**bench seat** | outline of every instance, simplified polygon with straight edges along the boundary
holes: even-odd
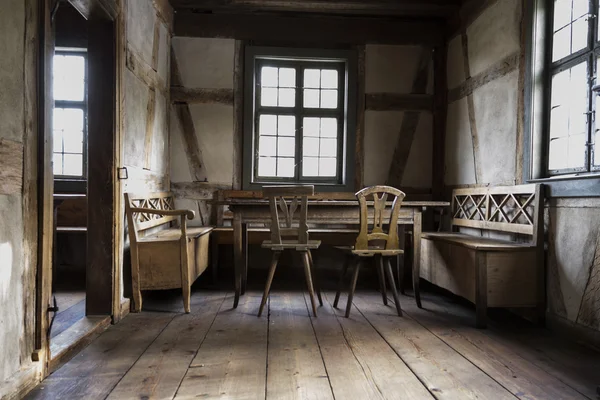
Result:
[[[504,251],[508,250],[513,251],[526,251],[536,247],[529,243],[520,243],[504,240],[492,238],[473,236],[461,233],[437,233],[422,233],[422,239],[427,239],[446,242],[454,245],[461,246],[474,250],[497,251]]]
[[[138,239],[139,243],[147,242],[160,241],[179,241],[181,237],[181,228],[168,228],[142,238]],[[210,227],[188,227],[186,233],[188,238],[197,238],[208,233],[212,232],[214,228]]]

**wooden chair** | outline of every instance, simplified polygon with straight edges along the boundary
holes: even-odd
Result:
[[[314,186],[305,185],[297,186],[263,186],[263,194],[269,198],[271,217],[270,234],[272,239],[263,241],[262,248],[270,248],[273,252],[272,259],[264,292],[258,314],[259,318],[261,316],[268,296],[275,271],[282,251],[288,249],[295,250],[301,253],[308,290],[310,295],[313,314],[317,315],[314,295],[312,271],[314,272],[314,266],[310,250],[319,248],[321,242],[316,240],[309,240],[307,218],[308,195],[314,195]],[[293,227],[294,216],[299,207],[300,214],[298,227]],[[317,286],[319,302],[322,306],[322,300],[320,292]],[[283,228],[279,216],[279,210],[283,215]],[[286,198],[292,199],[286,202]]]
[[[385,272],[392,290],[398,315],[402,315],[401,308],[389,258],[396,257],[404,253],[399,244],[398,233],[398,218],[401,204],[405,196],[403,192],[395,188],[387,186],[374,186],[363,189],[356,193],[360,207],[360,231],[354,247],[345,249],[357,258],[349,290],[345,316],[349,317],[356,285],[360,268],[365,257],[375,257],[377,265],[377,270],[383,302],[387,306],[386,284],[384,274],[384,257],[386,262]],[[349,265],[348,261],[344,266],[340,278],[338,288],[333,306],[337,308],[344,277]],[[372,196],[373,203],[372,212],[368,209],[367,196]],[[388,231],[384,232],[384,218],[389,212]],[[386,211],[386,202],[389,196],[393,202],[390,211]],[[372,226],[371,231],[368,226]]]

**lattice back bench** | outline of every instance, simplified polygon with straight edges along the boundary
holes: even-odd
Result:
[[[193,219],[195,213],[191,210],[175,210],[172,192],[159,192],[157,193],[125,194],[131,254],[132,286],[135,312],[141,311],[142,305],[141,290],[152,290],[182,288],[185,313],[190,313],[190,286],[208,266],[209,237],[213,227],[187,227],[186,218]]]
[[[540,322],[544,322],[545,308],[544,237],[543,214],[543,186],[538,184],[527,185],[456,189],[452,195],[452,233],[422,233],[422,243],[420,277],[476,304],[476,326],[482,328],[486,326],[487,307],[537,307]],[[490,231],[503,233],[511,238],[482,237],[485,232],[490,236]],[[482,236],[471,234],[479,229]],[[517,241],[509,239],[527,239]]]

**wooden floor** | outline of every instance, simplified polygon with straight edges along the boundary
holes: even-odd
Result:
[[[362,291],[357,294],[350,319],[343,318],[343,309],[332,309],[333,293],[327,293],[317,319],[309,315],[306,295],[299,291],[274,291],[269,302],[269,314],[256,318],[261,293],[256,289],[242,297],[239,308],[232,310],[232,293],[202,290],[193,294],[191,315],[182,314],[181,297],[174,295],[159,302],[146,301],[144,313],[130,315],[118,324],[109,328],[78,355],[49,377],[28,396],[32,399],[310,399],[596,399],[596,387],[600,382],[600,355],[577,344],[558,340],[545,331],[524,323],[493,321],[487,330],[474,329],[474,309],[450,298],[431,294],[424,294],[424,309],[417,309],[411,296],[400,296],[405,317],[396,316],[392,301],[385,307],[376,291]]]

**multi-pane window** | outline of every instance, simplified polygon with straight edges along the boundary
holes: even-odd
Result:
[[[87,119],[86,84],[86,54],[82,51],[56,51],[53,68],[54,73],[53,82],[55,106],[53,117],[53,169],[55,177],[73,179],[84,179],[86,175],[86,159],[87,155],[86,148]]]
[[[346,63],[333,60],[290,60],[262,59],[257,61],[255,69],[254,111],[254,182],[284,181],[293,182],[341,183],[343,170],[343,150],[346,107]]]
[[[599,66],[600,48],[597,12],[598,8],[598,0],[549,0],[553,4],[551,62],[550,70],[551,76],[550,123],[548,131],[548,147],[547,170],[550,175],[600,170],[600,157],[594,154],[594,143],[600,143],[600,123],[597,123],[595,112],[599,109],[600,104],[595,92],[596,78]]]

